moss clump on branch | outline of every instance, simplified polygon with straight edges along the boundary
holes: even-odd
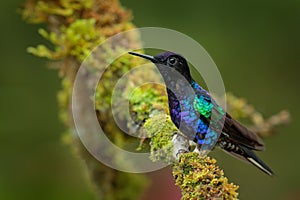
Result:
[[[167,98],[163,91],[165,90],[163,86],[155,84],[147,84],[142,86],[135,89],[131,94],[129,98],[130,102],[130,109],[131,113],[134,117],[134,121],[138,122],[143,122],[147,119],[149,118],[150,114],[154,111],[168,112],[167,111]]]
[[[150,118],[145,122],[144,127],[149,138],[151,138],[150,147],[150,158],[154,161],[163,161],[167,163],[172,163],[174,162],[173,151],[173,145],[172,140],[174,133],[178,131],[178,130],[172,122],[169,116],[169,115],[162,114],[158,114]]]
[[[53,32],[48,32],[44,29],[39,29],[39,33],[42,37],[46,39],[54,45],[55,45],[55,49],[51,50],[44,45],[39,45],[36,47],[28,47],[27,51],[39,57],[45,57],[52,60],[57,60],[65,58],[67,56],[73,56],[77,58],[77,60],[82,61],[90,54],[90,50],[98,44],[102,42],[105,37],[100,34],[95,28],[96,19],[78,19],[72,23],[67,26],[62,26],[59,33]]]
[[[237,199],[238,195],[237,191],[238,187],[232,183],[228,183],[228,179],[224,175],[223,171],[216,164],[216,160],[207,156],[201,157],[198,153],[192,152],[191,153],[180,154],[179,162],[175,162],[173,165],[173,175],[175,179],[175,184],[181,189],[182,193],[182,200],[187,200],[210,199],[222,199],[226,200]]]

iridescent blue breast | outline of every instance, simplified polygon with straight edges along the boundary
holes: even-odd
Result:
[[[212,123],[210,122],[211,112],[214,106],[211,101],[208,93],[204,90],[197,84],[191,84],[195,92],[195,96],[189,97],[184,97],[178,100],[172,92],[168,90],[169,104],[171,118],[173,122],[179,129],[182,132],[190,139],[201,145],[206,148],[212,148],[216,141],[218,137],[218,133],[209,127],[210,124],[212,125],[217,123]]]

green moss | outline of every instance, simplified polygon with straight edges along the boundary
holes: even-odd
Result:
[[[68,109],[66,108],[69,106],[69,102],[72,90],[72,83],[67,77],[63,79],[61,83],[62,85],[62,89],[58,92],[57,96],[59,109],[59,117],[62,122],[66,125],[70,124],[69,123],[70,118]]]
[[[134,121],[139,122],[143,122],[147,119],[148,119],[150,115],[154,110],[157,111],[166,112],[167,104],[167,99],[166,95],[162,95],[160,91],[165,89],[159,85],[155,84],[147,84],[142,86],[135,89],[131,94],[129,98],[130,104],[130,110],[132,114],[134,117]]]
[[[27,49],[29,53],[31,53],[39,57],[45,57],[52,60],[59,60],[64,58],[68,56],[72,56],[76,57],[79,61],[83,61],[90,53],[93,48],[104,40],[104,36],[102,36],[95,28],[96,19],[78,19],[72,23],[67,26],[63,25],[60,29],[60,33],[52,32],[48,32],[44,29],[39,29],[39,34],[50,42],[54,45],[54,49],[52,50],[43,45],[39,45],[36,47],[30,47]]]
[[[172,122],[169,116],[170,115],[160,114],[156,114],[150,118],[145,122],[144,127],[147,133],[148,137],[152,138],[151,139],[150,146],[150,158],[154,161],[163,161],[167,163],[171,163],[174,162],[173,151],[173,146],[172,139],[175,132],[178,132],[178,130]]]
[[[23,15],[24,19],[25,19],[32,23],[39,23],[48,22],[49,18],[48,19],[49,15],[68,17],[68,18],[75,17],[80,17],[75,15],[77,14],[77,13],[85,9],[89,9],[95,4],[95,0],[56,0],[50,1],[32,0],[28,0],[25,4],[26,9],[23,11]]]
[[[175,184],[181,189],[182,193],[182,199],[187,200],[194,199],[192,200],[205,199],[224,199],[228,200],[237,199],[238,195],[237,190],[239,187],[231,183],[228,183],[228,179],[224,175],[223,171],[216,165],[216,160],[210,158],[206,156],[202,158],[199,154],[191,152],[193,153],[189,153],[181,154],[180,157],[179,162],[175,162],[173,165],[173,175],[175,179]]]
[[[100,64],[95,66],[96,70],[103,71],[104,71],[98,85],[96,89],[95,100],[95,105],[96,109],[102,111],[102,110],[106,110],[110,108],[112,99],[111,100],[112,94],[112,92],[120,92],[116,96],[122,96],[121,92],[123,92],[123,90],[119,91],[114,91],[115,85],[120,78],[121,77],[132,68],[135,66],[140,64],[138,60],[132,56],[128,55],[124,55],[121,57],[117,59],[112,62],[111,60],[112,56],[110,52],[108,51],[102,53],[101,58],[104,61]],[[107,70],[104,68],[107,64],[108,66]],[[118,51],[123,51],[120,47]],[[126,83],[123,84],[126,85]],[[118,101],[118,99],[115,100]]]

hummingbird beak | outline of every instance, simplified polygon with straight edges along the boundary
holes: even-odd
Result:
[[[157,60],[152,56],[148,55],[135,52],[127,52],[132,55],[141,57],[151,61],[154,63],[157,63],[159,61]]]

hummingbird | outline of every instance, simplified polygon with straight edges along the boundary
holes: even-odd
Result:
[[[261,151],[265,150],[265,146],[261,139],[256,134],[234,119],[213,99],[209,92],[204,89],[192,78],[188,64],[185,58],[179,54],[167,51],[154,56],[133,52],[128,53],[148,60],[155,64],[165,83],[167,91],[170,117],[172,121],[175,125],[189,140],[193,140],[199,148],[203,145],[213,148],[217,146],[233,156],[252,164],[267,174],[273,176],[273,172],[253,151]]]

